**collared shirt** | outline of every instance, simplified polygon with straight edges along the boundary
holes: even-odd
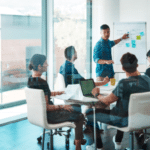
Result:
[[[96,77],[100,77],[98,76],[104,77],[109,76],[107,77],[112,78],[114,75],[113,65],[111,64],[107,65],[109,64],[98,64],[98,62],[100,59],[105,60],[112,60],[111,51],[111,46],[112,48],[115,44],[115,42],[113,41],[107,40],[107,41],[101,38],[96,44],[94,48],[93,59],[96,64]]]
[[[78,72],[76,68],[75,69],[74,64],[66,60],[64,64],[60,67],[60,69],[59,73],[63,75],[64,77],[66,87],[68,84],[78,84],[80,80],[84,79]]]

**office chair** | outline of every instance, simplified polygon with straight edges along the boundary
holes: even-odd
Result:
[[[64,127],[74,128],[76,127],[74,123],[70,122],[66,122],[54,124],[49,124],[47,121],[46,104],[45,98],[43,90],[39,89],[37,89],[27,88],[26,86],[25,90],[27,105],[27,115],[29,122],[37,126],[39,126],[43,128],[43,135],[42,146],[42,150],[44,150],[45,131],[46,129],[49,130],[50,130],[50,140],[51,150],[53,150],[53,135],[59,134],[60,135],[66,135],[62,133],[64,131],[57,131],[56,129]],[[69,136],[70,130],[67,131],[66,140],[66,149],[69,149]],[[55,131],[54,133],[52,129],[55,129]],[[49,146],[49,142],[47,145]]]
[[[146,92],[142,93],[139,93],[131,94],[129,102],[128,115],[128,126],[126,127],[118,127],[110,125],[109,124],[108,128],[114,128],[121,131],[126,132],[130,132],[130,136],[129,140],[130,150],[133,150],[134,148],[134,141],[133,132],[136,131],[150,128],[150,96],[150,92]]]

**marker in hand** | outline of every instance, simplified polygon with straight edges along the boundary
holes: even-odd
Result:
[[[129,32],[127,32],[127,36],[129,39]]]

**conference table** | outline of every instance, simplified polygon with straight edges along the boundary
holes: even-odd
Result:
[[[93,116],[94,128],[93,126],[94,130],[94,138],[95,148],[93,149],[97,150],[96,145],[96,112],[95,114],[96,110],[96,109],[94,105],[93,106],[92,104],[99,101],[97,100],[99,99],[95,98],[82,96],[81,97],[75,98],[71,98],[67,100],[61,99],[60,98],[58,99],[62,100],[67,104],[72,104],[85,105],[90,106],[92,105],[93,111]],[[110,86],[98,86],[99,89],[100,87],[100,94],[103,94],[101,95],[106,96],[110,94],[115,87],[116,86],[112,86],[108,85]],[[102,107],[104,106],[100,107],[98,108],[104,108]],[[116,105],[114,104],[116,103],[112,104],[112,105]],[[57,97],[52,97],[55,98]]]

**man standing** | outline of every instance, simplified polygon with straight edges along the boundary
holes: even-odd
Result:
[[[111,51],[111,47],[112,47],[116,44],[117,44],[124,39],[130,38],[128,36],[128,34],[124,34],[122,37],[122,38],[112,41],[109,40],[110,34],[110,29],[108,25],[105,24],[100,27],[100,29],[101,39],[97,42],[94,48],[93,58],[95,63],[96,63],[96,73],[97,81],[103,81],[106,76],[110,77],[108,78],[113,78],[115,73],[114,72],[113,67],[114,61],[112,60]]]

